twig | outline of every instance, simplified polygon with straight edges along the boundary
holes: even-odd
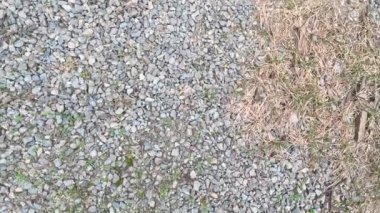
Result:
[[[342,178],[341,180],[337,182],[332,184],[326,188],[325,193],[328,191],[332,191],[332,189],[341,184],[345,181],[346,181],[346,178]]]
[[[316,198],[318,199],[327,193],[332,191],[333,189],[334,188],[339,185],[343,183],[345,180],[346,182],[346,178],[342,178],[341,180],[328,186],[324,192]]]
[[[376,82],[375,87],[375,98],[374,105],[374,109],[377,109],[380,105],[380,96],[379,89],[380,91],[380,87]]]
[[[362,141],[364,137],[365,133],[365,131],[368,115],[367,111],[363,110],[362,110],[359,115],[358,117],[356,129],[355,136],[355,140],[358,142]],[[363,79],[361,85],[360,84],[360,89],[362,89],[365,85],[365,79]]]
[[[364,137],[365,131],[367,120],[368,115],[367,111],[362,111],[361,114],[359,129],[358,136],[358,141],[361,141]]]
[[[326,196],[326,198],[328,201],[328,212],[331,212],[332,204],[332,197],[333,189],[337,186],[343,183],[346,179],[347,178],[342,178],[341,180],[328,186],[324,192],[315,199],[318,199],[322,197],[322,196]]]

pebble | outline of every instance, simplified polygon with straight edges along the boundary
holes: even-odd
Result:
[[[322,191],[317,189],[316,188],[315,192],[317,196],[320,196],[322,193]]]
[[[91,158],[92,157],[96,157],[97,155],[97,151],[96,150],[92,150],[90,153]]]
[[[25,43],[21,40],[17,40],[14,44],[15,47],[19,48],[23,46],[24,44]]]
[[[147,97],[145,100],[147,102],[153,102],[155,100],[152,98]]]
[[[218,194],[214,193],[211,193],[210,196],[215,199],[218,199]]]
[[[120,115],[125,111],[121,108],[118,108],[115,112],[116,115]]]
[[[92,206],[88,208],[88,212],[95,213],[93,212],[97,212],[97,208],[94,206]]]
[[[68,47],[68,48],[72,49],[76,48],[76,47],[75,43],[70,41],[70,43],[69,41],[67,45]]]
[[[54,162],[54,164],[58,169],[62,164],[62,163],[60,159],[56,159],[52,162]]]
[[[91,65],[95,64],[96,60],[94,56],[89,56],[88,62],[90,66]]]
[[[224,151],[226,148],[226,146],[222,143],[218,143],[217,146],[220,150]]]
[[[19,193],[23,192],[23,189],[21,187],[17,187],[17,189],[16,187],[14,191],[17,193]]]
[[[256,174],[255,170],[253,169],[252,168],[249,172],[249,175],[252,177],[254,177]]]
[[[64,4],[62,5],[61,5],[63,9],[67,12],[70,12],[72,9],[70,5]]]
[[[83,36],[89,37],[93,35],[93,33],[94,33],[92,29],[87,29],[83,31]]]
[[[197,176],[195,171],[193,169],[190,173],[190,177],[191,179],[195,179],[196,177]]]
[[[64,105],[58,104],[56,104],[56,108],[58,112],[62,113],[64,110]]]
[[[216,165],[218,164],[218,159],[216,158],[212,158],[210,162],[211,164]]]
[[[178,157],[179,155],[179,150],[180,149],[176,148],[172,150],[171,155],[175,157]]]
[[[3,19],[5,15],[5,11],[2,9],[0,9],[0,19]]]
[[[0,164],[6,165],[5,164],[7,163],[6,159],[0,159]]]
[[[193,188],[195,191],[199,191],[200,187],[201,187],[201,183],[197,181],[194,181]]]
[[[64,183],[65,186],[68,187],[69,187],[75,184],[74,180],[65,180]]]
[[[32,94],[38,94],[40,92],[41,88],[40,86],[37,86],[32,89]]]
[[[293,166],[291,163],[287,162],[285,164],[285,168],[289,170],[290,170],[294,167]]]

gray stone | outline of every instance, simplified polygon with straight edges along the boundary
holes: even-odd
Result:
[[[63,9],[67,12],[70,12],[72,9],[70,5],[64,4],[62,5],[61,5]]]
[[[179,150],[180,149],[176,148],[172,150],[171,155],[175,157],[178,157],[179,155]]]
[[[97,208],[94,206],[92,206],[88,208],[88,212],[94,213],[97,212]]]
[[[200,190],[201,184],[200,182],[196,181],[194,181],[193,186],[193,190],[198,191]]]
[[[18,48],[23,46],[24,44],[25,43],[21,40],[17,40],[14,44],[15,47],[19,47]]]
[[[7,162],[7,160],[5,159],[0,159],[0,164],[1,164],[5,165]]]
[[[62,165],[62,161],[60,159],[56,159],[53,161],[55,166],[58,168]]]
[[[64,183],[65,187],[70,187],[74,185],[75,184],[74,180],[65,180]]]

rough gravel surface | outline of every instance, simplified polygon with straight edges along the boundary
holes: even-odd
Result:
[[[231,99],[238,98],[239,92],[237,82],[243,78],[243,65],[254,48],[254,42],[249,33],[256,23],[251,17],[254,12],[253,1],[179,0],[63,0],[3,0],[0,6],[0,212],[84,212],[151,212],[295,212],[320,211],[325,202],[323,191],[331,182],[329,164],[310,169],[303,155],[296,149],[290,151],[288,160],[276,160],[266,157],[241,137],[241,132],[229,107]]]

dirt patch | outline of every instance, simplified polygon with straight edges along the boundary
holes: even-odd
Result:
[[[370,5],[367,1],[296,1],[286,0],[280,1],[264,0],[258,2],[257,17],[259,21],[255,36],[259,37],[262,54],[254,56],[248,65],[251,75],[244,85],[244,98],[233,106],[244,120],[247,137],[255,138],[272,155],[283,156],[287,147],[294,145],[301,146],[311,154],[310,166],[317,166],[320,158],[328,158],[336,169],[337,179],[348,179],[353,189],[359,192],[363,199],[350,205],[352,209],[361,210],[372,207],[380,195],[380,150],[379,146],[380,136],[380,34],[379,20],[375,21]]]

